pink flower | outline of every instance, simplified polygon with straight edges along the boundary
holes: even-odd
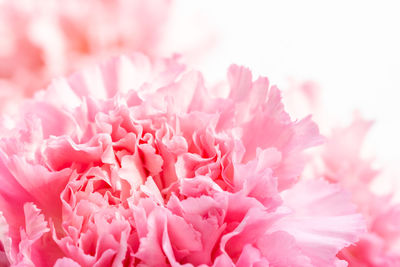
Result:
[[[351,194],[351,199],[366,219],[368,232],[362,235],[359,242],[341,251],[338,258],[347,260],[350,266],[378,266],[383,267],[400,266],[400,227],[400,205],[393,203],[392,194],[382,195],[374,193],[372,189],[375,183],[383,178],[379,170],[373,168],[373,159],[362,157],[362,152],[364,140],[373,123],[364,119],[357,113],[351,124],[346,127],[334,127],[328,118],[322,115],[326,112],[317,100],[318,92],[317,87],[311,87],[311,95],[308,86],[313,83],[302,83],[291,87],[287,95],[289,105],[296,113],[312,112],[319,115],[319,125],[324,124],[325,128],[330,129],[331,133],[321,150],[314,152],[306,167],[311,170],[312,176],[322,177],[331,183],[337,183]],[[300,98],[309,100],[299,104],[293,100]],[[314,104],[319,103],[320,107]]]
[[[4,1],[0,3],[0,33],[8,38],[0,39],[0,87],[1,91],[0,100],[1,108],[5,109],[3,103],[14,102],[24,96],[32,96],[34,92],[47,86],[53,78],[62,76],[83,65],[85,66],[123,52],[138,51],[144,52],[149,55],[156,55],[165,23],[169,14],[171,0],[119,0],[115,1],[105,0],[94,1],[88,0],[74,0],[64,1],[45,0],[41,1]],[[4,86],[5,81],[11,86]],[[2,92],[7,91],[7,96]]]
[[[215,97],[205,86],[202,75],[195,71],[189,71],[175,59],[150,60],[139,53],[128,58],[122,57],[68,78],[55,80],[50,87],[24,104],[20,121],[16,128],[3,133],[0,143],[0,172],[2,183],[0,190],[0,237],[7,260],[14,266],[282,266],[341,266],[346,263],[335,256],[339,251],[357,241],[364,228],[363,220],[351,203],[348,195],[337,186],[322,180],[298,181],[304,165],[303,151],[322,142],[317,126],[307,117],[299,121],[292,121],[281,103],[280,91],[274,86],[270,87],[267,78],[261,77],[254,81],[248,69],[234,65],[229,68],[226,97]]]
[[[378,195],[371,190],[371,183],[379,179],[379,172],[371,167],[374,161],[362,157],[361,152],[363,143],[368,131],[372,125],[372,122],[363,119],[357,115],[351,124],[347,127],[334,129],[322,151],[321,158],[323,165],[317,172],[330,182],[336,183],[340,184],[351,193],[352,200],[357,205],[357,209],[362,212],[367,221],[368,233],[363,234],[359,242],[355,245],[341,251],[340,257],[348,261],[351,266],[380,266],[384,267],[400,265],[400,253],[396,244],[400,239],[400,204],[391,204],[391,195]]]

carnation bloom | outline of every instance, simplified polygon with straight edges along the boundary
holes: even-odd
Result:
[[[155,55],[163,30],[163,26],[169,15],[171,0],[101,0],[97,1],[87,0],[70,0],[66,1],[50,0],[43,0],[39,1],[1,1],[0,6],[0,33],[8,38],[0,38],[0,88],[2,92],[0,97],[1,108],[5,109],[3,103],[19,100],[22,96],[31,96],[34,92],[47,86],[52,78],[64,75],[79,66],[86,65],[125,51],[140,51],[150,55]],[[6,90],[7,94],[2,93]]]
[[[357,206],[358,210],[362,212],[367,221],[368,232],[363,235],[358,243],[341,251],[340,257],[347,260],[351,266],[379,266],[383,267],[396,266],[400,266],[400,256],[399,247],[395,244],[400,241],[400,204],[391,204],[392,195],[378,195],[371,190],[372,183],[379,179],[379,172],[371,167],[373,162],[371,159],[363,158],[361,152],[363,143],[366,135],[373,122],[362,119],[358,114],[351,124],[347,127],[333,129],[332,133],[322,151],[320,158],[323,164],[317,172],[330,182],[340,184],[350,192],[353,201]]]
[[[21,108],[21,120],[13,127],[4,127],[0,144],[0,172],[2,183],[0,190],[0,237],[3,247],[3,260],[14,266],[262,266],[342,266],[347,263],[335,257],[339,251],[357,241],[365,226],[361,215],[356,213],[348,195],[337,186],[320,179],[299,181],[304,163],[303,150],[323,142],[317,127],[308,116],[300,121],[292,121],[281,103],[280,91],[262,76],[254,81],[248,69],[234,65],[228,69],[228,85],[224,94],[217,96],[207,89],[200,73],[188,70],[175,59],[151,60],[139,53],[128,57],[121,57],[68,78],[55,80],[46,91],[41,91]]]

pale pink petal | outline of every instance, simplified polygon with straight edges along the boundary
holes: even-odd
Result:
[[[12,246],[12,240],[9,236],[9,226],[7,222],[2,213],[0,213],[0,244],[1,250],[0,248],[1,253],[0,258],[0,263],[4,265],[2,266],[7,266],[11,260],[11,262],[15,262],[15,257],[14,252],[11,252]]]
[[[296,266],[301,267],[312,266],[310,258],[304,255],[302,251],[296,241],[294,237],[285,232],[281,231],[277,231],[267,235],[262,236],[257,242],[256,244],[258,248],[262,254],[268,261],[271,266],[283,267],[286,266]]]
[[[24,112],[29,116],[34,116],[38,118],[41,122],[42,129],[43,133],[43,137],[47,138],[51,135],[59,136],[62,135],[68,135],[73,136],[73,132],[76,128],[76,122],[71,115],[60,109],[48,103],[36,101],[32,102],[25,103]]]
[[[243,101],[244,102],[249,95],[251,95],[252,80],[252,76],[251,72],[248,68],[242,67],[235,65],[231,65],[228,70],[227,77],[229,84],[231,90],[229,96],[233,100],[239,102]]]
[[[258,160],[254,160],[247,163],[235,166],[235,190],[239,191],[247,196],[254,198],[261,202],[267,209],[273,210],[282,203],[278,190],[278,179],[273,174],[272,167],[276,166],[275,162],[279,162],[281,158],[279,152],[275,149],[269,149],[258,153]]]
[[[372,122],[363,119],[358,116],[353,121],[350,126],[347,127],[334,129],[332,135],[330,136],[322,154],[323,161],[326,167],[325,178],[335,181],[341,181],[345,184],[353,185],[362,182],[368,182],[377,175],[377,171],[371,168],[371,161],[362,159],[361,151],[364,140],[368,131],[372,125]]]
[[[25,221],[25,229],[21,229],[21,241],[19,244],[19,251],[17,255],[16,260],[13,264],[29,265],[36,266],[41,266],[48,263],[54,262],[59,255],[60,251],[51,240],[44,242],[45,236],[50,230],[44,216],[38,208],[32,203],[27,203],[24,205]]]
[[[325,181],[321,180],[303,181],[297,184],[292,188],[286,191],[283,198],[284,202],[283,204],[291,208],[294,212],[289,216],[285,217],[277,224],[277,228],[287,232],[295,238],[298,245],[305,255],[309,257],[314,265],[319,266],[333,266],[335,260],[335,256],[341,249],[354,243],[358,240],[358,236],[366,230],[364,220],[361,215],[356,213],[354,205],[350,205],[350,196],[342,192],[339,186],[329,184]]]
[[[54,267],[80,267],[82,266],[73,260],[69,258],[61,258],[63,259],[58,259],[55,264]]]
[[[134,256],[141,260],[143,264],[146,264],[152,266],[168,266],[166,262],[166,257],[163,251],[162,244],[163,234],[163,230],[166,226],[166,219],[160,211],[156,210],[151,213],[147,219],[148,234],[144,237],[140,239],[140,246],[138,250]]]
[[[221,250],[232,258],[238,258],[240,255],[242,250],[246,244],[256,243],[259,238],[283,215],[279,214],[272,214],[264,213],[257,209],[253,208],[248,211],[246,215],[240,223],[232,232],[225,235],[221,238]]]
[[[256,248],[249,244],[244,247],[242,252],[236,263],[236,266],[239,267],[258,266],[256,265],[263,266],[269,266],[269,264],[268,260],[262,257],[260,250]]]
[[[388,243],[396,242],[400,237],[400,230],[399,226],[400,222],[400,204],[396,205],[392,205],[387,208],[383,209],[383,212],[378,215],[373,222],[371,226],[371,231],[375,232],[380,236],[384,238]]]
[[[282,190],[287,188],[296,181],[304,166],[303,150],[310,147],[315,146],[322,143],[323,139],[319,134],[317,126],[311,121],[310,116],[298,122],[290,122],[285,119],[280,121],[278,116],[270,113],[266,110],[262,113],[257,113],[254,118],[243,127],[243,139],[246,152],[244,156],[244,161],[255,156],[257,148],[267,149],[268,148],[275,148],[282,153],[282,162],[275,167],[276,174],[279,178],[279,189]]]

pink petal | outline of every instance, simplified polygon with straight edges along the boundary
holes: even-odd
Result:
[[[54,267],[80,267],[82,266],[73,260],[69,258],[64,258],[66,257],[59,259],[58,259],[55,264]]]
[[[257,242],[257,248],[261,251],[262,255],[266,258],[271,266],[282,266],[280,267],[289,266],[296,266],[300,267],[313,266],[309,258],[305,256],[293,237],[287,233],[282,231],[278,231],[267,235],[262,236]]]
[[[292,188],[286,191],[284,197],[284,204],[294,210],[293,214],[284,218],[277,224],[277,228],[287,232],[293,236],[303,253],[310,258],[313,264],[319,266],[332,266],[335,261],[337,253],[343,248],[355,243],[358,239],[359,235],[365,232],[365,223],[361,215],[355,213],[355,207],[351,203],[348,195],[342,192],[338,186],[329,184],[325,181],[321,180],[310,181],[301,181]]]

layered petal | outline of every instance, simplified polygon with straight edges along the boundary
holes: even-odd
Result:
[[[67,78],[59,78],[47,89],[28,101],[14,127],[0,138],[0,174],[2,181],[0,192],[0,239],[5,257],[0,257],[13,265],[22,264],[41,266],[286,266],[327,266],[342,263],[335,257],[339,250],[355,242],[363,229],[362,218],[355,213],[350,201],[339,188],[320,181],[298,182],[304,163],[303,150],[322,142],[317,126],[308,118],[293,122],[282,106],[279,89],[269,86],[268,78],[260,77],[254,81],[248,69],[234,65],[228,70],[227,94],[216,96],[210,93],[200,72],[186,70],[177,59],[150,59],[140,54],[120,57]],[[392,230],[383,231],[383,223],[377,221],[376,228],[389,235]]]
[[[356,213],[355,206],[351,204],[349,195],[342,192],[339,186],[329,184],[325,181],[321,180],[305,181],[300,182],[290,189],[286,191],[283,198],[285,206],[290,208],[294,211],[290,216],[284,217],[277,226],[278,229],[286,231],[294,237],[303,253],[309,257],[312,263],[316,266],[335,266],[336,259],[336,255],[341,249],[350,245],[357,241],[359,236],[366,231],[364,220],[361,215]]]

